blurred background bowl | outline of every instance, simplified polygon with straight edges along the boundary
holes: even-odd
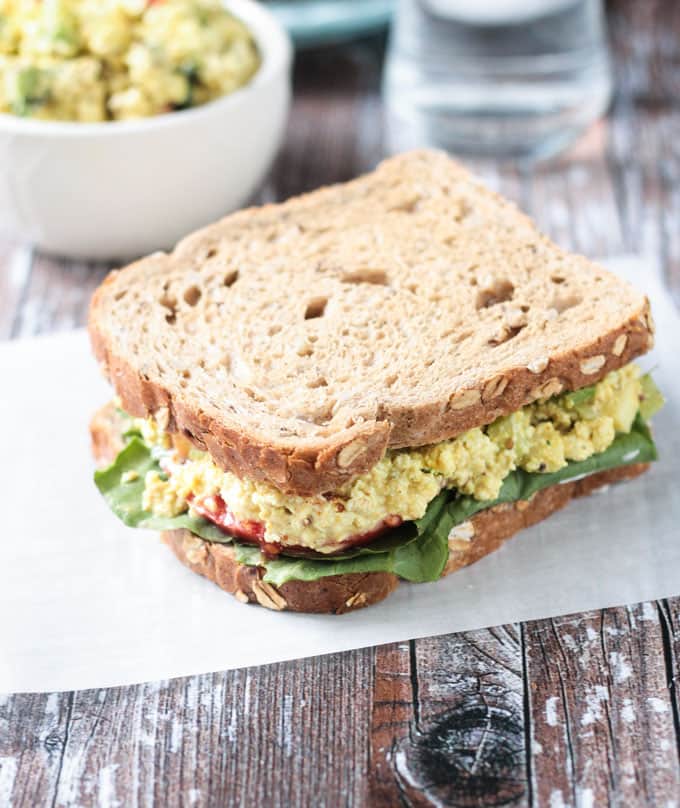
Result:
[[[228,0],[224,5],[249,27],[260,50],[262,64],[250,83],[231,94],[199,107],[138,120],[97,123],[44,122],[0,114],[0,220],[5,236],[32,243],[45,251],[74,258],[93,259],[123,259],[172,246],[180,237],[244,204],[262,182],[282,141],[290,105],[292,48],[287,34],[269,11],[252,0]]]

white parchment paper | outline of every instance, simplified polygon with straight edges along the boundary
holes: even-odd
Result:
[[[259,664],[401,640],[616,605],[680,594],[680,321],[651,264],[626,258],[609,265],[650,294],[657,325],[657,349],[641,362],[645,368],[655,367],[655,377],[669,401],[654,421],[661,459],[645,476],[574,503],[545,522],[519,535],[495,554],[434,584],[403,585],[382,604],[340,617],[277,613],[240,603],[179,564],[155,534],[126,528],[111,514],[94,487],[87,429],[90,413],[112,395],[91,358],[84,332],[0,345],[0,417],[2,425],[0,456],[0,692],[65,690],[120,685]]]

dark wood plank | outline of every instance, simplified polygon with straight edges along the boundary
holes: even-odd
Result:
[[[677,46],[680,36],[680,3],[656,0],[640,3],[633,0],[620,0],[613,4],[610,26],[617,81],[617,93],[611,120],[610,158],[615,165],[620,196],[617,201],[622,208],[627,233],[635,236],[629,247],[658,258],[671,285],[676,300],[680,306],[680,150],[678,136],[680,129],[680,63]]]
[[[508,805],[524,806],[529,804],[527,757],[525,745],[524,692],[520,639],[518,626],[504,626],[499,628],[399,644],[376,649],[376,671],[374,687],[369,804],[383,806],[399,804],[475,806]]]
[[[616,76],[620,94],[629,98],[631,102],[649,110],[675,103],[680,99],[680,62],[677,57],[677,45],[680,28],[680,5],[672,0],[617,0],[610,4],[609,24],[613,51],[617,69]]]
[[[306,52],[299,56],[296,63],[294,101],[285,141],[269,182],[273,197],[280,200],[324,185],[345,181],[373,167],[382,156],[382,131],[379,87],[384,41],[379,38],[342,47],[332,47]]]
[[[523,627],[529,694],[530,721],[532,736],[532,786],[538,805],[661,805],[672,795],[680,794],[677,742],[663,649],[663,638],[656,604],[645,604],[529,623]]]
[[[381,646],[375,649],[369,760],[369,795],[372,805],[379,806],[405,804],[402,786],[395,769],[399,742],[410,735],[414,717],[414,701],[411,674],[411,655],[412,643],[406,642]]]
[[[660,621],[660,625],[664,639],[664,651],[667,680],[667,685],[673,711],[673,717],[675,726],[677,750],[680,756],[680,693],[679,689],[680,677],[680,598],[671,598],[657,604]]]
[[[41,694],[31,695],[0,696],[0,805],[16,808],[32,808],[52,803],[57,783],[62,775],[64,748],[71,726],[73,694]]]
[[[30,277],[25,287],[21,306],[14,322],[12,337],[18,338],[49,332],[68,330],[85,324],[88,304],[93,291],[101,282],[110,268],[106,265],[80,262],[76,263],[43,255],[36,254],[31,265]]]
[[[330,807],[361,804],[367,776],[367,758],[364,752],[369,729],[373,653],[369,650],[239,671],[226,672],[130,687],[62,694],[13,696],[0,709],[0,805],[98,805],[115,806],[267,805],[273,808],[310,804]]]
[[[27,291],[33,258],[33,249],[29,246],[21,246],[10,243],[0,244],[0,340],[15,337],[18,329],[18,322]]]

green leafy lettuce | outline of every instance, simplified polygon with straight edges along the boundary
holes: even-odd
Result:
[[[543,488],[622,466],[656,460],[657,452],[646,421],[663,403],[663,398],[649,376],[643,377],[643,399],[640,410],[629,433],[619,434],[606,450],[580,462],[569,462],[564,468],[552,473],[531,473],[518,469],[507,475],[496,500],[480,501],[470,496],[462,496],[451,490],[444,490],[430,503],[422,519],[407,523],[363,547],[354,548],[339,556],[307,558],[287,556],[267,560],[255,546],[240,543],[208,520],[187,513],[171,518],[158,517],[143,509],[144,476],[150,471],[160,471],[157,459],[133,429],[126,432],[128,442],[111,466],[95,473],[96,485],[113,511],[126,525],[157,530],[186,528],[201,538],[214,542],[233,543],[240,563],[265,567],[264,581],[279,585],[291,580],[311,581],[327,576],[350,573],[392,572],[407,580],[415,582],[433,581],[440,577],[448,558],[448,537],[452,528],[464,522],[477,513],[498,504],[528,499]]]
[[[112,510],[127,526],[157,530],[167,530],[185,528],[202,538],[212,541],[232,541],[221,529],[208,520],[186,513],[170,518],[156,516],[143,508],[144,479],[147,472],[152,471],[160,472],[160,468],[149,447],[134,433],[126,433],[129,437],[128,443],[109,467],[95,472],[95,484]]]

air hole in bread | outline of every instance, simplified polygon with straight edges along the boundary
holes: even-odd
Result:
[[[124,298],[127,293],[128,289],[123,289],[115,294],[114,297],[114,302],[118,302]]]
[[[163,294],[160,298],[159,301],[162,306],[174,312],[177,306],[177,302],[178,302],[176,297],[167,293],[165,289]]]
[[[182,372],[182,378],[187,379],[191,378],[191,373],[189,369],[184,369]]]
[[[197,285],[192,285],[186,289],[183,295],[183,299],[188,305],[192,307],[196,305],[199,301],[201,299],[202,293],[201,289]]]
[[[552,275],[551,278],[552,283],[559,285],[565,282],[565,278],[563,276],[557,275]]]
[[[579,305],[582,301],[580,296],[575,294],[567,294],[565,295],[556,295],[552,302],[552,307],[560,314]]]
[[[525,325],[521,325],[513,327],[506,325],[492,338],[488,341],[488,345],[495,347],[509,341],[517,336],[525,327]]]
[[[301,357],[308,357],[313,355],[314,349],[312,345],[308,344],[303,344],[305,345],[300,346],[297,351],[297,355]]]
[[[239,274],[239,270],[233,270],[225,275],[224,282],[224,287],[231,287],[238,280]]]
[[[528,313],[530,309],[530,306],[526,304],[522,304],[520,307],[520,310],[524,313]]]
[[[176,317],[177,298],[167,293],[167,284],[163,288],[163,293],[159,300],[160,304],[169,311],[165,316],[166,322],[171,325],[175,323]]]
[[[344,274],[341,278],[341,282],[345,283],[354,284],[364,283],[376,285],[388,285],[389,281],[387,274],[385,270],[379,269],[363,268],[358,270]]]
[[[417,294],[418,288],[417,284],[413,283],[406,285],[406,289],[412,293],[413,295]]]
[[[282,330],[282,326],[277,324],[277,325],[270,325],[267,331],[268,336],[273,336],[277,334]]]
[[[510,281],[503,279],[499,279],[479,291],[477,295],[476,304],[477,309],[487,308],[508,301],[512,299],[514,292],[514,286]]]
[[[205,254],[205,260],[208,260],[216,256],[218,251],[215,247],[210,247]]]
[[[323,316],[329,299],[325,297],[318,297],[310,300],[307,305],[305,312],[304,319],[307,320],[319,318]]]
[[[317,377],[316,379],[312,380],[307,383],[307,388],[314,389],[322,387],[327,387],[329,382],[323,377]]]
[[[386,387],[390,388],[391,387],[396,383],[398,379],[398,375],[396,374],[392,374],[387,377],[386,378],[384,384],[385,382]]]

